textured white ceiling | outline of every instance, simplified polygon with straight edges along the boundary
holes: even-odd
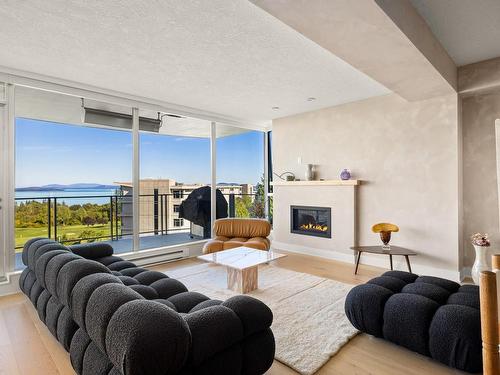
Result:
[[[460,66],[500,56],[500,0],[411,0],[412,4],[427,22],[432,31],[457,65]]]
[[[91,85],[213,112],[255,123],[275,118],[389,93],[387,89],[246,0],[174,0],[152,1],[126,0],[87,1],[79,0],[1,0],[0,5],[0,65]],[[316,101],[308,102],[307,97],[317,97]],[[280,110],[271,110],[278,105]]]

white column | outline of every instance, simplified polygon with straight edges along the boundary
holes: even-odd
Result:
[[[14,153],[15,99],[15,86],[8,84],[0,83],[0,188],[0,273],[0,281],[5,279],[6,273],[13,270],[15,265],[14,216],[14,193],[15,189],[14,174]]]
[[[140,191],[140,173],[139,146],[140,148],[139,139],[139,112],[138,108],[132,108],[132,134],[133,142],[132,140],[133,148],[132,176],[133,186],[132,193],[133,205],[133,251],[138,251],[140,248],[140,240],[139,236],[140,226],[140,202],[139,197]]]
[[[210,137],[211,141],[210,145],[211,145],[210,149],[211,159],[211,237],[214,237],[213,226],[215,222],[216,218],[216,195],[217,183],[216,164],[217,160],[216,159],[216,123],[211,121]]]
[[[9,253],[6,232],[6,213],[7,208],[6,203],[7,203],[6,196],[7,180],[6,171],[8,170],[6,161],[7,159],[7,126],[8,122],[7,109],[7,90],[6,85],[2,82],[0,82],[0,162],[0,282],[5,280],[6,268],[6,264],[8,264],[8,255]]]
[[[269,164],[269,148],[268,150],[269,142],[268,133],[269,132],[265,131],[263,132],[264,138],[264,196],[263,198],[264,200],[265,218],[269,220]]]

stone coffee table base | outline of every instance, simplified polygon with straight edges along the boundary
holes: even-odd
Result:
[[[227,267],[227,281],[228,289],[230,289],[244,294],[252,291],[258,289],[258,265],[253,267],[241,270]]]
[[[244,294],[252,291],[258,288],[258,265],[268,263],[272,261],[286,256],[286,254],[282,254],[271,251],[265,251],[244,247],[240,247],[232,249],[204,255],[198,257],[199,259],[216,264],[226,266],[227,272],[227,283],[228,289]]]

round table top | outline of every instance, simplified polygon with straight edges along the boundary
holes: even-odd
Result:
[[[350,249],[357,251],[378,254],[399,255],[414,256],[418,254],[410,249],[408,249],[401,247],[391,245],[390,248],[384,249],[381,245],[377,246],[354,246]]]

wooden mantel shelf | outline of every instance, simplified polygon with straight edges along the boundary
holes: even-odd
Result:
[[[274,186],[355,186],[360,184],[362,182],[359,180],[316,180],[310,181],[299,181],[273,181],[271,184]]]

